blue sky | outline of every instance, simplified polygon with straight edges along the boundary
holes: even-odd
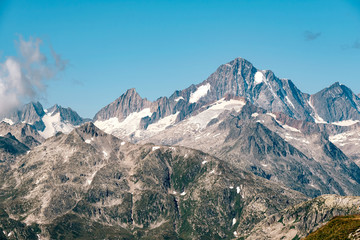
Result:
[[[20,34],[25,40],[31,37],[43,39],[42,49],[47,52],[50,46],[68,62],[67,68],[54,81],[48,82],[47,93],[40,98],[46,108],[56,103],[71,107],[84,117],[93,117],[98,110],[118,97],[129,88],[135,87],[142,97],[154,100],[161,96],[169,96],[175,91],[203,81],[220,65],[240,56],[253,63],[258,69],[271,69],[278,77],[292,79],[301,90],[308,93],[314,93],[337,81],[348,86],[356,93],[360,93],[360,78],[358,72],[360,68],[360,1],[341,0],[333,1],[329,0],[319,1],[313,0],[291,1],[262,0],[234,1],[228,0],[178,1],[9,1],[0,0],[0,57],[2,62],[9,56],[17,55],[13,42],[19,39]]]

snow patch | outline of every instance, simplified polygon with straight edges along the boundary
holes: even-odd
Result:
[[[256,113],[253,113],[251,116],[251,117],[255,118],[260,114]]]
[[[189,125],[193,125],[196,130],[197,131],[202,129],[206,127],[209,122],[213,119],[216,118],[222,113],[227,110],[233,110],[237,112],[241,111],[241,110],[246,103],[244,100],[236,100],[232,99],[228,101],[227,102],[224,98],[212,104],[212,105],[207,109],[194,116],[191,117],[183,121],[185,125],[186,124]]]
[[[154,134],[164,130],[169,126],[173,125],[175,122],[179,113],[179,112],[176,113],[163,118],[158,121],[154,123],[149,125],[147,128],[147,132],[151,132]]]
[[[228,188],[232,189],[235,187],[231,186]]]
[[[255,85],[257,85],[263,82],[265,82],[265,78],[264,74],[260,71],[257,71],[254,77],[254,81]]]
[[[185,99],[181,96],[173,100],[176,102],[181,101],[179,100],[183,100]]]
[[[240,192],[240,187],[238,185],[236,188],[238,195]]]
[[[216,173],[215,172],[215,170],[213,170],[209,173],[212,174]]]
[[[146,117],[150,117],[152,113],[149,108],[145,108],[139,112],[134,112],[128,115],[121,123],[117,117],[110,118],[109,120],[99,121],[99,120],[94,123],[97,127],[109,134],[121,135],[125,135],[127,136],[140,129],[140,122],[142,118]],[[115,134],[118,133],[120,134]]]
[[[350,131],[346,132],[331,136],[329,138],[330,141],[341,146],[344,146],[349,144],[354,145],[359,145],[360,141],[360,132],[357,130],[352,130],[354,131]]]
[[[294,105],[288,97],[289,96],[285,96],[286,101],[292,106],[292,108],[296,109],[295,108],[295,106]]]
[[[175,191],[173,191],[173,194],[176,195],[178,193]]]
[[[232,225],[235,225],[237,221],[235,218],[233,218],[232,223]]]
[[[89,185],[92,183],[93,179],[97,172],[96,170],[87,180],[86,182],[88,186]]]
[[[285,124],[281,126],[284,127],[282,128],[295,132],[301,132],[301,131],[293,127],[289,126]]]
[[[11,119],[5,118],[1,121],[7,123],[11,125],[15,124],[14,123]]]
[[[153,148],[152,146],[152,151],[154,151],[158,149],[160,149],[160,147],[158,146],[154,146]]]
[[[210,83],[207,83],[207,84],[200,86],[195,92],[191,93],[189,101],[189,103],[193,103],[197,102],[200,98],[204,97],[208,92],[209,90],[210,92]]]
[[[104,158],[105,157],[109,156],[107,155],[109,154],[105,151],[103,151]]]
[[[265,113],[270,116],[276,120],[276,115],[272,113]]]
[[[49,113],[43,116],[42,121],[44,122],[45,126],[45,127],[44,131],[39,131],[39,133],[42,137],[47,138],[48,138],[55,135],[57,131],[58,132],[68,133],[71,132],[75,127],[75,126],[67,122],[62,122],[60,116],[60,112],[59,112],[54,115],[51,114],[53,113]]]
[[[345,120],[343,121],[333,122],[330,124],[341,126],[350,126],[360,122],[359,120]]]
[[[90,144],[91,143],[91,139],[87,139],[86,138],[85,143]]]
[[[121,146],[125,145],[125,144],[124,140],[122,143],[121,141]]]
[[[310,107],[311,107],[314,112],[314,116],[313,117],[315,121],[315,123],[319,123],[326,124],[328,123],[318,115],[314,107],[311,102],[311,99],[310,99],[307,101]]]
[[[186,194],[185,190],[184,192],[183,192],[179,195],[184,196],[186,195]]]
[[[202,165],[206,164],[207,162],[205,159],[203,162],[202,160]]]
[[[237,231],[235,231],[233,232],[234,236],[234,237],[238,237],[238,235]]]

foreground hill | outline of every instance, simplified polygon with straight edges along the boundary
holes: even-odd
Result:
[[[352,215],[348,216],[339,216],[335,217],[327,223],[327,224],[305,238],[305,240],[332,240],[330,239],[345,240],[349,239],[351,240],[360,239],[360,215]]]
[[[237,231],[251,229],[256,223],[288,206],[308,199],[301,194],[270,182],[245,171],[233,167],[225,162],[199,151],[181,147],[168,147],[149,145],[134,145],[107,134],[98,129],[90,122],[67,134],[59,134],[47,140],[19,159],[11,171],[7,172],[2,189],[0,206],[3,210],[7,225],[0,226],[2,230],[19,238],[24,234],[24,223],[42,237],[54,239],[83,237],[87,234],[99,234],[103,237],[117,236],[127,238],[148,238],[164,239],[168,238],[199,239],[206,237],[213,239],[231,239],[239,235]],[[105,225],[107,230],[102,230]]]

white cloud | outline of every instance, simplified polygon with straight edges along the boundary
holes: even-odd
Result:
[[[61,71],[65,69],[67,62],[61,59],[60,55],[56,54],[52,48],[50,62],[48,59],[40,50],[42,42],[39,38],[35,39],[31,38],[27,41],[20,37],[15,45],[18,51],[18,57],[10,56],[6,57],[5,61],[0,63],[0,116],[14,109],[26,101],[34,100],[46,91],[46,81],[53,79]]]

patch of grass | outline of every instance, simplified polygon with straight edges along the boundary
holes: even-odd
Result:
[[[103,225],[95,222],[90,222],[73,214],[69,214],[57,219],[53,224],[45,226],[50,234],[52,239],[105,239],[134,239],[134,237],[131,233],[124,229],[120,227],[110,226]]]
[[[341,216],[335,217],[327,223],[327,224],[320,228],[316,231],[308,235],[305,239],[306,240],[329,240],[336,239],[338,240],[347,239],[348,235],[353,232],[360,228],[360,215],[353,215],[349,216]]]

